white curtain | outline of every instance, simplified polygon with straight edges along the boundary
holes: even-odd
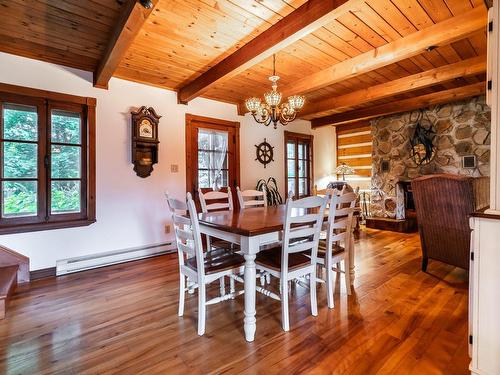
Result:
[[[227,149],[227,133],[223,133],[213,132],[211,137],[212,145],[211,149],[214,150],[210,159],[210,174],[211,172],[210,180],[212,183],[212,187],[215,191],[219,190],[222,184],[222,168],[224,165],[224,160],[226,159]]]

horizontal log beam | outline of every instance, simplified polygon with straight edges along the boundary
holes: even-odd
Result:
[[[179,89],[178,94],[178,101],[184,104],[206,92],[211,87],[222,79],[232,77],[244,71],[290,45],[349,11],[353,7],[363,1],[359,0],[310,0],[304,4],[243,46],[197,78]]]
[[[313,128],[331,125],[337,125],[384,116],[397,113],[405,112],[428,107],[432,105],[443,104],[483,94],[486,90],[486,82],[478,82],[478,83],[441,91],[434,93],[380,105],[368,108],[330,115],[325,117],[314,119],[311,122]]]
[[[331,110],[339,110],[343,108],[358,105],[425,88],[439,84],[458,78],[472,76],[486,72],[487,65],[486,60],[486,56],[479,56],[412,75],[377,85],[373,86],[336,97],[329,98],[318,102],[308,103],[304,111],[299,114],[304,117]]]
[[[141,5],[139,1],[135,0],[129,0],[123,5],[123,9],[113,31],[111,38],[108,43],[106,50],[94,74],[94,87],[103,88],[107,89],[109,80],[110,80],[125,54],[143,25],[151,13],[158,0],[152,0],[153,8],[147,9]]]
[[[465,38],[480,30],[486,30],[487,20],[487,12],[485,7],[478,7],[459,15],[451,18],[392,42],[347,60],[343,61],[316,73],[309,75],[282,88],[283,97],[298,94],[303,94],[323,88],[339,82],[374,70],[420,54],[430,48],[443,46]]]

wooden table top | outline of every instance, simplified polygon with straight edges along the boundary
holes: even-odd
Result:
[[[259,207],[247,208],[243,210],[225,211],[217,211],[199,214],[199,222],[204,225],[229,232],[251,237],[252,236],[278,231],[283,229],[286,213],[286,205],[278,205],[280,206]],[[302,215],[305,213],[303,209],[294,209],[294,215]],[[327,213],[324,217],[327,218]]]

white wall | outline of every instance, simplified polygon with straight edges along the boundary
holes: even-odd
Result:
[[[333,173],[336,167],[336,140],[335,127],[331,126],[327,126],[311,130],[314,137],[314,165],[315,183],[319,189],[324,189],[330,181],[336,180],[336,177]]]
[[[0,236],[0,243],[30,257],[32,270],[55,266],[56,260],[96,253],[165,242],[173,237],[164,233],[164,226],[169,220],[162,192],[168,190],[173,196],[182,197],[185,193],[185,113],[189,113],[240,122],[241,185],[244,189],[254,187],[257,180],[262,177],[275,176],[278,180],[279,187],[284,191],[284,174],[283,135],[284,127],[280,126],[277,130],[254,123],[252,118],[238,116],[234,105],[200,98],[192,101],[188,106],[178,105],[175,92],[113,78],[109,84],[109,90],[93,89],[91,73],[11,55],[0,53],[0,82],[83,96],[97,97],[96,162],[97,190],[96,194],[97,222],[91,226]],[[160,150],[159,161],[150,177],[143,179],[136,176],[130,161],[130,111],[142,105],[151,106],[162,116],[159,127]],[[275,162],[265,168],[255,160],[255,144],[262,142],[265,136],[275,148]],[[310,133],[310,122],[298,121],[287,126],[287,130],[306,133]],[[179,173],[170,173],[171,164],[179,165]]]

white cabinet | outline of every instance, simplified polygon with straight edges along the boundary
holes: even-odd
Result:
[[[471,341],[470,352],[472,356],[472,361],[470,367],[472,374],[485,375],[500,375],[500,216],[488,216],[471,218],[472,238],[470,272],[470,293],[469,298],[470,312],[470,327]]]

